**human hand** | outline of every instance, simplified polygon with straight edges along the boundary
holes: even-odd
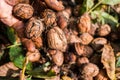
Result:
[[[29,51],[34,51],[35,48],[33,42],[30,40],[26,38],[25,39],[24,32],[24,23],[13,16],[12,13],[13,5],[14,7],[15,3],[14,1],[19,1],[17,0],[9,0],[13,2],[10,3],[6,1],[10,1],[8,0],[0,0],[0,20],[5,24],[13,28],[17,33],[21,40],[21,41],[27,49]],[[29,43],[30,44],[27,43],[28,41]]]
[[[0,0],[0,20],[5,24],[9,26],[13,26],[15,23],[19,22],[19,20],[15,18],[12,14],[13,5],[9,5],[11,4],[7,3],[7,0]]]

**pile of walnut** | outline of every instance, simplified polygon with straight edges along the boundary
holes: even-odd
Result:
[[[108,36],[111,31],[111,29],[110,25],[106,24],[102,25],[98,23],[94,24],[91,21],[90,15],[87,13],[82,14],[84,15],[79,16],[79,11],[78,13],[79,6],[75,6],[73,9],[70,3],[64,0],[63,1],[51,0],[34,0],[33,2],[29,2],[19,3],[16,2],[15,6],[13,8],[13,15],[18,19],[23,21],[25,25],[24,33],[26,38],[22,40],[23,43],[28,51],[26,55],[29,59],[29,61],[33,62],[44,63],[48,61],[52,62],[51,68],[55,71],[57,76],[56,76],[54,80],[59,80],[63,76],[67,76],[74,80],[94,80],[92,79],[101,80],[107,80],[112,77],[104,70],[107,70],[104,59],[106,57],[104,53],[109,53],[111,48],[111,47],[108,43],[106,36]],[[104,52],[104,48],[109,48],[105,50]],[[109,60],[109,55],[108,58]]]

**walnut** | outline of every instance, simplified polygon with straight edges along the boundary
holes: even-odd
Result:
[[[27,22],[26,26],[26,30],[25,31],[27,38],[33,38],[40,37],[40,36],[44,29],[43,24],[40,19],[32,18]]]
[[[99,28],[98,24],[92,24],[89,31],[87,32],[93,36],[96,34],[96,30]]]
[[[88,13],[86,13],[82,15],[78,21],[78,28],[81,33],[84,33],[89,31],[91,26],[91,21],[90,17]]]
[[[39,61],[41,55],[39,51],[37,49],[33,52],[27,52],[26,56],[27,56],[29,61],[31,62],[35,62]]]
[[[93,37],[88,33],[82,33],[84,34],[80,35],[80,43],[84,45],[88,45],[93,39]]]
[[[30,52],[34,52],[35,50],[35,45],[31,39],[24,38],[23,37],[22,42],[26,49]]]
[[[54,49],[60,50],[61,51],[65,51],[67,47],[67,40],[63,31],[58,27],[54,27],[48,31],[47,35],[47,39],[49,48]]]
[[[54,10],[59,11],[63,10],[64,8],[64,7],[61,1],[55,0],[45,0],[45,2],[48,6]]]
[[[48,51],[49,53],[52,57],[53,62],[58,66],[61,66],[62,65],[64,60],[64,56],[62,52],[58,50],[50,50]]]
[[[111,27],[107,24],[103,24],[105,25],[100,26],[97,31],[97,35],[102,36],[107,36],[111,31]]]
[[[64,59],[65,63],[74,64],[76,63],[77,56],[73,53],[71,52],[67,53],[64,54],[65,61]]]
[[[70,15],[71,15],[71,8],[66,8],[66,9],[62,11],[57,13],[57,22],[58,26],[62,29],[65,29],[67,27]]]
[[[79,66],[79,67],[83,64],[89,63],[89,61],[87,57],[79,57],[77,60],[77,66]]]
[[[32,6],[28,4],[22,3],[20,3],[16,5],[13,7],[13,14],[17,17],[23,19],[28,19],[32,17],[34,10]]]
[[[44,20],[44,23],[47,27],[53,25],[51,24],[55,23],[56,19],[55,11],[54,13],[53,11],[49,9],[45,9],[43,13],[42,12],[41,16]]]
[[[58,25],[61,29],[65,29],[66,28],[68,24],[68,20],[67,19],[64,15],[59,15],[58,13],[57,19],[58,19],[57,23]]]
[[[34,43],[36,47],[37,48],[41,48],[43,46],[43,42],[41,37],[36,37],[38,38],[32,38],[32,40]]]
[[[67,39],[67,42],[71,44],[71,43],[75,43],[80,42],[80,38],[76,35],[78,34],[75,34],[66,28],[63,30]]]
[[[55,54],[53,55],[52,56],[52,60],[57,66],[61,66],[63,64],[64,60],[64,56],[62,52],[57,50]]]
[[[93,53],[93,49],[89,46],[80,44],[81,43],[75,43],[74,47],[75,45],[75,49],[77,53],[77,55],[82,56],[90,57]]]
[[[82,76],[87,77],[88,76],[95,77],[99,72],[99,68],[97,67],[98,66],[92,63],[86,63],[88,64],[84,64],[81,68],[81,72]]]
[[[91,47],[92,46],[94,50],[99,50],[105,45],[103,44],[107,44],[107,39],[101,37],[97,37],[99,38],[95,38],[91,43]]]

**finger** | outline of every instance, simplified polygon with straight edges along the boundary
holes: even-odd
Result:
[[[6,3],[12,6],[15,6],[13,5],[17,4],[18,0],[5,0]]]
[[[0,20],[4,23],[9,26],[11,26],[20,20],[16,19],[13,15],[12,17],[12,9],[13,7],[12,6],[7,4],[4,0],[0,0]]]

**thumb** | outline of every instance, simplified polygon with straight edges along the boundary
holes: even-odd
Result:
[[[20,2],[20,0],[4,0],[6,3],[12,6],[13,6]]]
[[[0,20],[5,24],[9,26],[11,26],[17,22],[19,21],[19,20],[15,18],[12,14],[12,12],[13,6],[9,5],[5,0],[0,0]],[[11,1],[12,0],[10,0],[10,1]]]

